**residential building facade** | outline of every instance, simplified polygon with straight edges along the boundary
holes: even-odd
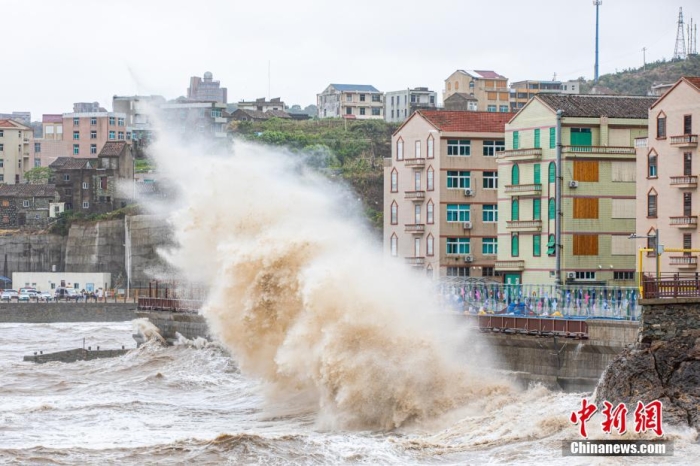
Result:
[[[190,85],[187,90],[187,96],[188,100],[211,102],[227,103],[227,88],[221,87],[220,81],[214,81],[212,72],[207,71],[202,78],[195,76],[190,78]]]
[[[24,182],[24,173],[33,167],[33,130],[29,127],[10,119],[0,120],[0,183],[9,184],[19,184]]]
[[[122,141],[131,141],[131,132],[127,129],[125,112],[98,112],[74,113],[63,114],[63,138],[69,149],[70,157],[93,158],[97,156],[107,142]]]
[[[414,112],[419,109],[424,109],[428,110],[437,108],[437,93],[428,89],[427,87],[416,87],[418,88],[387,92],[385,95],[385,100],[384,117],[387,122],[400,122],[404,121]]]
[[[50,217],[50,205],[59,199],[54,184],[16,184],[14,185],[0,185],[0,228],[43,227],[47,225]]]
[[[275,98],[271,98],[269,101],[264,98],[259,98],[254,101],[241,101],[237,103],[237,108],[245,110],[256,110],[261,112],[265,112],[269,110],[280,111],[285,111],[286,107],[285,103],[279,97]]]
[[[637,247],[647,247],[655,250],[657,236],[665,249],[700,249],[700,238],[698,234],[698,208],[700,201],[698,190],[698,175],[700,168],[698,145],[698,135],[700,127],[700,77],[682,77],[649,108],[648,137],[636,139],[637,155],[637,187],[636,234],[652,237],[635,241]],[[663,273],[696,272],[698,268],[698,251],[666,251],[659,256],[659,270]],[[642,270],[646,273],[655,273],[657,259],[654,252],[648,252],[642,255]]]
[[[205,102],[195,102],[184,100],[176,100],[178,101],[169,102],[160,106],[160,113],[163,125],[181,136],[193,136],[226,140],[226,135],[227,119],[225,116],[226,104],[218,102],[209,101]]]
[[[505,127],[506,150],[499,157],[499,238],[497,270],[503,273],[505,283],[556,284],[558,279],[568,284],[633,286],[635,282],[635,243],[628,238],[635,229],[635,194],[636,162],[634,139],[647,133],[647,112],[654,99],[646,97],[536,94]],[[561,127],[561,206],[556,203],[557,110],[562,110]],[[556,221],[560,222],[561,240],[556,239]],[[557,253],[561,261],[560,271],[556,266]]]
[[[508,87],[508,79],[494,71],[486,70],[457,70],[448,77],[445,81],[445,88],[443,92],[443,102],[446,102],[449,97],[456,93],[462,93],[474,98],[477,100],[477,111],[499,112],[507,113],[511,111],[510,104],[510,95]]]
[[[70,148],[67,141],[63,139],[63,114],[44,114],[42,117],[42,137],[34,139],[34,166],[48,166],[59,157],[66,157],[70,155]]]
[[[501,281],[495,269],[498,244],[498,175],[497,156],[505,149],[504,134],[505,123],[514,115],[507,113],[461,112],[417,110],[392,136],[392,157],[384,162],[384,249],[386,256],[404,261],[412,267],[436,278],[447,276],[480,278]]]
[[[549,81],[527,80],[510,83],[510,103],[512,111],[516,112],[521,108],[535,95],[542,93],[554,93],[579,94],[580,88],[577,81],[569,81],[564,83],[555,80]]]
[[[334,118],[371,119],[384,119],[384,95],[373,86],[369,85],[339,84],[330,84],[322,93],[317,95],[318,118]]]

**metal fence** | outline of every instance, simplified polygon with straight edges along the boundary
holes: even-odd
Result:
[[[647,274],[642,277],[642,284],[643,296],[645,299],[666,298],[700,298],[700,273],[663,273],[658,276]]]
[[[439,282],[438,291],[444,306],[458,312],[473,314],[495,314],[542,317],[583,318],[605,318],[631,320],[638,320],[641,314],[640,297],[639,289],[635,287],[599,286],[587,286],[583,284],[549,285],[524,284],[512,285],[483,281],[446,279]]]

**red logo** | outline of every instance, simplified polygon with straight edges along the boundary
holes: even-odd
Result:
[[[646,405],[639,401],[634,412],[634,429],[635,433],[644,433],[648,431],[652,431],[658,436],[663,436],[662,419],[663,404],[657,400],[651,402]],[[625,434],[627,430],[626,425],[628,410],[625,404],[621,403],[614,407],[612,403],[604,400],[602,412],[603,418],[601,423],[602,431],[609,434],[613,432],[613,428],[620,435]],[[589,404],[588,399],[581,399],[581,409],[571,413],[570,420],[574,425],[579,424],[580,435],[587,439],[586,423],[599,408],[594,404]]]

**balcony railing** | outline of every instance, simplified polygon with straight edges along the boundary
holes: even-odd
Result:
[[[693,269],[697,268],[698,260],[698,256],[670,256],[670,265],[675,266],[682,269]]]
[[[582,153],[586,154],[609,155],[636,155],[635,147],[625,146],[584,146],[570,145],[568,146],[562,146],[562,152],[565,153],[578,154]]]
[[[507,228],[512,230],[529,231],[541,231],[542,227],[542,220],[519,220],[515,221],[507,221]]]
[[[406,191],[405,194],[405,199],[410,200],[416,201],[420,201],[424,200],[425,196],[425,191]]]
[[[641,138],[635,138],[635,148],[644,148],[648,147],[648,137],[645,137]]]
[[[505,194],[522,195],[540,195],[542,191],[542,184],[521,184],[517,185],[505,185]]]
[[[670,225],[675,226],[679,228],[689,229],[693,229],[697,228],[697,216],[681,216],[679,217],[670,217]]]
[[[502,261],[496,261],[495,266],[496,270],[522,271],[525,267],[524,260],[504,260]]]
[[[407,264],[414,266],[421,266],[425,264],[425,257],[406,257],[405,259]]]
[[[504,158],[513,160],[517,160],[540,159],[542,156],[542,148],[526,148],[522,149],[507,150],[502,152]]]
[[[407,167],[421,168],[425,167],[426,159],[424,158],[408,158],[404,160]]]
[[[697,188],[698,180],[698,176],[672,176],[670,184],[673,186],[680,188],[693,188],[691,189]]]
[[[408,232],[417,235],[423,234],[425,231],[425,224],[406,224],[405,227],[405,232]]]
[[[686,135],[672,136],[670,138],[670,145],[682,148],[686,148],[697,147],[698,143],[698,135],[687,134]]]

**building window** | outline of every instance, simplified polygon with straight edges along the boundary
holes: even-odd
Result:
[[[683,193],[683,215],[687,217],[691,216],[692,214],[692,193]]]
[[[496,112],[497,110],[497,106],[495,105],[487,105],[487,112]]]
[[[90,125],[92,126],[96,126],[97,124],[97,118],[95,117],[91,117],[90,121]]]
[[[519,255],[519,236],[516,234],[512,234],[511,237],[511,256],[514,257],[518,257]]]
[[[118,133],[118,140],[124,140],[125,138],[124,132],[120,131]]]
[[[360,102],[364,102],[365,100],[365,94],[360,94],[359,97]]]
[[[547,255],[550,256],[555,256],[556,254],[556,244],[555,235],[551,233],[548,237],[547,250]]]
[[[434,224],[434,205],[432,201],[433,200],[430,200],[427,205],[426,222],[428,224]]]
[[[648,158],[648,175],[647,173],[648,178],[657,178],[658,176],[657,158],[657,154],[653,151],[649,153]]]
[[[482,254],[487,255],[497,255],[497,238],[482,238]]]
[[[404,160],[404,156],[403,149],[404,146],[402,138],[397,141],[397,160]]]
[[[352,94],[346,94],[346,101],[348,102],[352,102],[353,100],[353,98]]]
[[[482,276],[485,277],[492,277],[500,275],[498,272],[496,272],[494,267],[483,267],[482,272]]]
[[[533,252],[533,256],[541,256],[541,236],[538,234],[532,236]]]
[[[539,148],[541,147],[540,142],[540,129],[534,129],[534,148]]]
[[[519,185],[519,167],[516,163],[512,166],[511,173],[511,184],[514,185]]]
[[[684,176],[691,176],[692,174],[692,154],[691,152],[687,152],[683,154],[684,164],[683,172]]]
[[[421,158],[421,142],[422,141],[418,140],[416,142],[415,140],[414,157],[417,158]]]
[[[366,109],[365,107],[360,107],[359,109],[360,113],[359,114],[361,115],[365,115]]]
[[[68,174],[64,174],[63,176],[63,180],[66,181],[70,181],[70,175]]]
[[[121,127],[125,126],[125,119],[123,118],[118,118],[118,126],[122,126]],[[220,116],[220,113],[219,115],[216,116]]]
[[[418,171],[414,171],[414,190],[417,191],[421,191],[421,173]]]
[[[116,131],[109,131],[109,138],[110,140],[114,140],[116,135],[115,132]]]
[[[41,167],[41,159],[37,158],[35,158],[34,161],[34,168]]]
[[[688,135],[692,134],[692,115],[684,115],[683,132],[684,135]]]
[[[594,281],[596,278],[596,272],[584,271],[576,271],[575,274],[575,280]]]
[[[499,108],[499,112],[504,113],[508,112],[509,110],[509,109],[508,105],[500,105]]]
[[[533,220],[541,220],[541,199],[539,198],[534,198],[532,203],[533,207]]]
[[[517,198],[513,198],[511,202],[511,221],[518,221],[519,219],[519,201]]]
[[[446,254],[451,255],[465,255],[470,253],[470,238],[446,238]]]
[[[633,271],[617,271],[613,272],[613,280],[628,281],[634,280],[635,276],[635,272]]]
[[[34,146],[34,152],[37,153],[41,153],[41,143],[35,143]]]
[[[556,166],[555,162],[550,162],[548,168],[548,178],[549,176],[548,182],[551,183],[555,183],[556,181]]]
[[[30,201],[28,200],[23,200],[23,206],[24,208],[28,208],[30,205]]]
[[[648,193],[647,198],[647,217],[653,218],[657,218],[657,193],[654,191]]]
[[[434,170],[430,167],[427,172],[427,190],[429,191],[433,191],[434,189]]]
[[[346,107],[346,113],[347,115],[351,115],[353,113],[352,111],[352,107]]]
[[[114,126],[115,124],[115,117],[111,116],[109,118],[109,124],[110,126]]]
[[[427,158],[431,159],[434,158],[434,137],[430,136],[427,141]]]
[[[73,134],[73,140],[79,140],[80,138],[80,136],[79,131],[74,131]]]
[[[555,148],[556,146],[556,131],[555,127],[551,127],[550,129],[549,127],[549,147],[551,148]]]
[[[573,234],[573,256],[597,256],[599,252],[598,243],[598,234]]]
[[[512,141],[513,149],[519,149],[519,132],[517,131],[513,131],[512,136]]]
[[[414,223],[417,224],[423,223],[421,221],[421,205],[419,204],[415,204],[414,207]]]
[[[0,152],[4,151],[4,145],[2,144],[0,144]]]
[[[478,102],[473,101],[469,101],[467,104],[467,110],[470,111],[477,111],[478,108],[477,103]]]
[[[498,189],[498,173],[495,171],[483,171],[483,180],[482,184],[484,189]]]
[[[127,131],[126,134],[126,138],[127,140],[131,140],[132,138],[132,133],[129,131]]]
[[[398,238],[396,234],[391,235],[391,256],[395,257],[398,256]]]
[[[90,147],[90,154],[97,154],[97,145],[95,144],[91,144]]]
[[[429,234],[426,240],[426,255],[429,256],[433,256],[434,254],[434,237],[430,234]]]
[[[65,188],[65,195],[67,196],[71,196],[72,194],[72,188]]]
[[[692,249],[692,235],[690,234],[684,234],[683,237],[683,249],[686,249],[683,253],[684,256],[689,256],[693,253],[689,250]]]
[[[488,223],[493,223],[498,221],[498,213],[497,204],[483,204],[482,218],[483,222]]]
[[[470,171],[447,171],[447,189],[459,189],[470,188]]]
[[[391,192],[398,192],[398,173],[396,169],[393,169],[391,173]]]
[[[79,119],[78,117],[74,117],[73,120],[73,125],[75,126],[79,126]]]
[[[82,206],[83,209],[88,209],[89,207],[89,202],[87,201],[83,201]]]
[[[470,268],[468,267],[447,267],[447,269],[446,273],[448,277],[469,277],[470,275]]]
[[[556,215],[556,203],[554,198],[549,198],[548,203],[548,219],[550,220],[554,220]]]
[[[505,140],[484,140],[483,143],[483,156],[496,156],[500,152],[505,150]]]
[[[534,164],[533,169],[533,183],[538,185],[541,184],[541,165],[539,164]]]
[[[381,108],[377,107],[373,107],[371,110],[373,116],[380,116],[381,114]]]
[[[75,155],[79,155],[79,144],[74,144],[73,147],[73,154]]]
[[[666,115],[657,117],[657,138],[666,138],[666,120],[665,116]]]
[[[391,219],[391,224],[394,225],[398,224],[398,206],[396,202],[394,201],[391,205],[391,216],[390,221]]]
[[[90,139],[97,139],[97,131],[93,130],[90,133]]]
[[[470,221],[470,205],[466,204],[447,204],[447,222],[465,222]]]
[[[447,140],[447,156],[470,156],[470,140]]]

